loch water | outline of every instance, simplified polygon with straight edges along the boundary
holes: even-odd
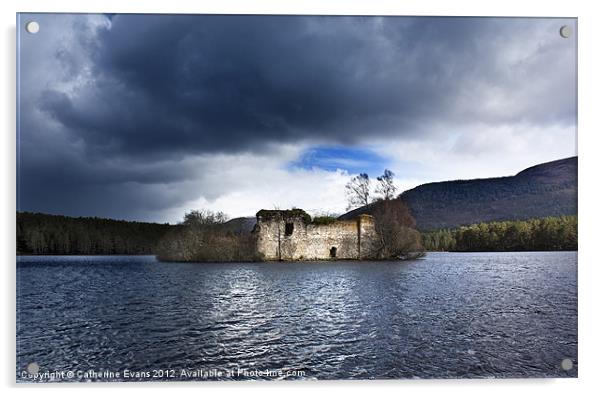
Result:
[[[364,379],[430,378],[577,377],[577,252],[520,252],[514,253],[430,253],[422,260],[399,262],[161,263],[151,256],[20,256],[17,261],[17,292],[16,371],[17,381],[161,380]]]

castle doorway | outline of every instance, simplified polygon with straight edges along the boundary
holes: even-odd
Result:
[[[330,257],[332,258],[336,258],[337,250],[337,248],[335,247],[331,247],[330,252]]]

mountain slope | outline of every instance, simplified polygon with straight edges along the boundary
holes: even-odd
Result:
[[[224,223],[224,227],[229,231],[235,233],[248,233],[252,231],[257,221],[255,217],[238,217],[240,218],[235,218],[228,221]]]
[[[548,216],[573,215],[577,213],[577,156],[534,166],[526,169],[514,176],[482,179],[448,181],[424,184],[404,192],[400,196],[409,206],[420,230],[431,230],[456,227],[481,222],[535,218]],[[344,214],[341,218],[352,218],[362,213],[370,213],[372,204]]]

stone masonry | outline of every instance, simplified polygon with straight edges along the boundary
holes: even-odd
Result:
[[[257,213],[257,223],[253,231],[257,237],[257,250],[264,260],[281,260],[285,261],[304,260],[342,260],[369,259],[374,257],[376,234],[373,217],[369,215],[361,215],[357,218],[352,220],[334,220],[320,223],[312,222],[310,216],[302,210],[298,209],[290,210],[262,210]]]

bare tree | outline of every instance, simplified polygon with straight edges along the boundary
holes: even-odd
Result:
[[[368,174],[364,173],[360,173],[360,174],[354,177],[345,185],[348,202],[348,205],[347,210],[348,210],[363,206],[368,205],[370,201],[370,180]]]
[[[395,194],[398,188],[394,184],[393,179],[395,175],[391,170],[385,169],[383,175],[377,177],[378,184],[376,188],[376,193],[379,194],[381,199],[386,200],[390,200],[395,198]]]

